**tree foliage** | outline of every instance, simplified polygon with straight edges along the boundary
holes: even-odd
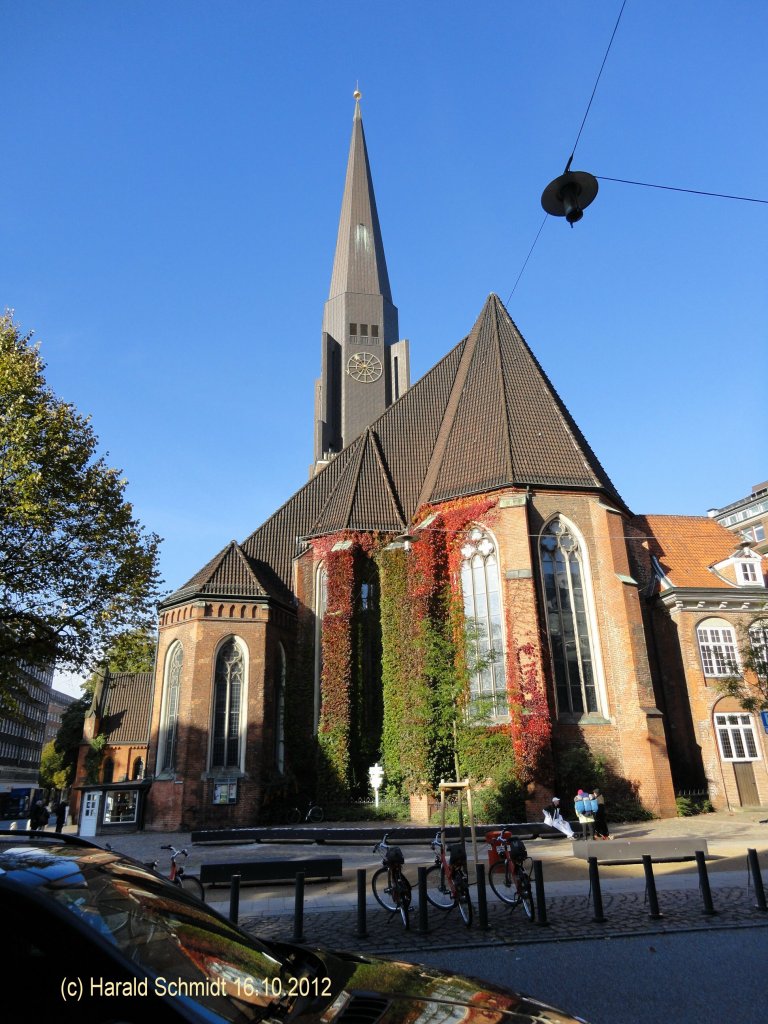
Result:
[[[125,496],[126,480],[98,454],[98,439],[88,419],[53,393],[44,380],[45,365],[37,349],[7,314],[0,316],[0,540],[0,713],[13,712],[20,682],[17,671],[19,663],[45,668],[55,660],[59,667],[82,671],[101,657],[116,636],[130,629],[150,628],[160,580],[157,565],[159,538],[143,529]]]
[[[739,647],[740,665],[732,665],[733,674],[719,685],[719,689],[725,695],[734,697],[745,711],[752,713],[768,710],[768,619],[762,618],[739,628]]]

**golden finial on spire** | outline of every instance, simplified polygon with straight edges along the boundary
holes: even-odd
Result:
[[[359,81],[357,81],[355,90],[353,94],[354,99],[357,101],[361,100],[362,94],[359,89]]]

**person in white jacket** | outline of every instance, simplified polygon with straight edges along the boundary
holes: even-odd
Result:
[[[560,799],[556,796],[552,798],[552,804],[547,807],[543,810],[544,819],[545,823],[557,829],[569,838],[573,838],[573,831],[569,823],[562,815],[560,807]]]

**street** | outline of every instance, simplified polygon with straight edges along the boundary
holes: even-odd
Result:
[[[681,1024],[765,1024],[768,1012],[762,987],[768,955],[768,928],[754,928],[709,932],[683,933],[490,948],[447,950],[432,954],[419,952],[419,961],[458,973],[467,974],[519,990],[585,1019],[590,1024],[649,1024],[660,1020]]]

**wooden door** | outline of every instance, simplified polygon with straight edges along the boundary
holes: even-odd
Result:
[[[742,762],[733,762],[733,767],[741,806],[760,806],[760,801],[755,778],[753,762],[749,761]]]

